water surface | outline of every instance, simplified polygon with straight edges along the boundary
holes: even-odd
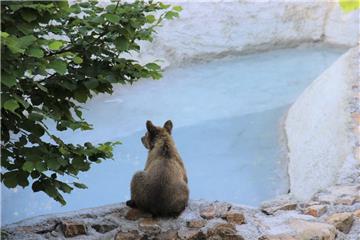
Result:
[[[94,125],[95,130],[86,132],[67,132],[59,134],[68,142],[95,142],[120,140],[124,143],[115,149],[115,161],[109,160],[95,166],[88,172],[80,174],[81,181],[87,184],[89,188],[85,190],[74,190],[70,195],[65,194],[67,205],[62,207],[42,193],[33,193],[28,189],[18,188],[11,190],[2,187],[2,224],[12,222],[40,214],[60,212],[124,201],[129,199],[129,183],[134,172],[143,168],[148,153],[139,140],[145,131],[145,121],[150,119],[156,124],[162,124],[170,118],[174,124],[173,136],[187,168],[191,199],[222,200],[256,206],[262,201],[288,191],[286,167],[282,162],[284,156],[280,142],[281,133],[280,121],[287,109],[307,86],[343,53],[343,50],[327,48],[300,48],[280,50],[199,64],[167,70],[162,81],[142,80],[132,86],[118,87],[112,96],[99,96],[86,105],[85,118]]]

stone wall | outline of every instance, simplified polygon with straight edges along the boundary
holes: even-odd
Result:
[[[51,239],[94,240],[203,240],[303,240],[320,239],[333,240],[337,239],[350,240],[357,240],[360,233],[360,180],[354,185],[330,188],[325,192],[315,195],[311,202],[302,202],[291,200],[287,196],[265,203],[258,209],[221,202],[191,201],[183,213],[178,218],[154,218],[150,215],[128,207],[123,204],[116,204],[90,209],[84,209],[75,212],[37,217],[6,226],[2,228],[2,240],[40,240]]]
[[[305,43],[318,42],[322,41],[335,44],[354,46],[359,36],[358,25],[359,20],[355,12],[345,15],[341,10],[337,2],[323,1],[272,1],[221,1],[182,2],[172,1],[183,7],[180,18],[165,22],[163,26],[157,30],[158,34],[152,43],[142,43],[143,50],[141,54],[136,56],[141,62],[147,62],[158,58],[164,67],[177,65],[191,61],[204,61],[231,55],[243,54],[279,48],[293,47]]]
[[[345,160],[351,152],[351,145],[349,135],[349,124],[350,119],[349,102],[352,95],[352,91],[351,87],[357,78],[357,66],[359,57],[357,48],[352,48],[330,67],[307,88],[292,106],[288,112],[285,124],[288,142],[289,156],[289,166],[290,186],[291,192],[296,198],[304,200],[311,198],[314,193],[335,183],[337,175]]]

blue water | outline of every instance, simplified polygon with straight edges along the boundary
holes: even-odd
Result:
[[[122,140],[123,144],[115,148],[115,160],[110,160],[94,165],[90,171],[80,175],[80,180],[90,188],[83,190],[75,190],[70,194],[65,194],[67,205],[63,207],[42,193],[33,193],[28,189],[17,188],[10,190],[2,187],[2,224],[14,222],[25,218],[42,214],[67,211],[129,200],[129,183],[134,172],[143,168],[147,153],[140,140],[145,131],[145,120],[150,119],[156,124],[162,124],[170,118],[174,124],[173,136],[188,172],[191,199],[221,200],[257,206],[260,202],[286,192],[289,187],[280,139],[281,133],[280,121],[289,107],[307,86],[343,53],[344,49],[321,48],[317,47],[279,50],[229,59],[217,60],[207,63],[191,65],[167,70],[162,81],[142,80],[132,86],[118,87],[112,96],[98,96],[86,105],[85,118],[94,124],[95,130],[86,132],[71,132],[59,133],[66,141],[73,142]]]

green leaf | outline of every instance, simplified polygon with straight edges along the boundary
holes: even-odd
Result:
[[[42,49],[40,48],[30,48],[27,52],[28,55],[34,57],[38,58],[42,58],[44,55],[44,53]]]
[[[35,112],[31,112],[33,113],[30,113],[29,117],[27,117],[31,120],[36,121],[41,121],[43,119],[43,115],[40,114]]]
[[[154,15],[147,15],[146,18],[147,23],[151,23],[150,24],[156,21],[156,19]]]
[[[18,39],[18,42],[19,44],[22,49],[26,49],[28,47],[34,42],[38,39],[36,37],[32,35],[27,35],[29,36],[25,36]]]
[[[20,106],[16,100],[14,99],[10,99],[6,101],[3,106],[5,109],[10,111],[13,112],[18,108],[20,107]]]
[[[36,83],[36,85],[41,91],[42,89],[42,91],[47,93],[48,91],[48,89],[44,86],[39,83]]]
[[[128,50],[129,46],[129,44],[128,40],[123,37],[119,37],[114,41],[116,48],[120,51],[124,51]]]
[[[162,69],[161,68],[158,64],[154,63],[149,63],[145,65],[145,67],[151,70],[157,71]]]
[[[9,75],[11,74],[4,73],[3,75],[2,73],[1,79],[1,83],[5,84],[6,86],[11,87],[17,84],[16,81],[16,77],[13,75]]]
[[[10,36],[8,37],[2,41],[9,49],[13,54],[22,53],[26,52],[25,51],[22,47],[20,42],[17,37],[12,36]]]
[[[74,110],[76,115],[77,115],[78,118],[82,119],[82,114],[81,110],[80,110],[76,108]]]
[[[84,61],[83,60],[81,57],[77,56],[73,58],[74,63],[79,64],[80,64]]]
[[[37,19],[37,12],[34,10],[29,8],[25,8],[20,14],[23,19],[28,22],[31,22]]]
[[[89,89],[95,89],[99,84],[98,80],[94,78],[93,78],[91,79],[90,79],[84,82],[84,85]]]
[[[173,9],[174,10],[178,12],[182,11],[184,9],[180,6],[174,6]]]
[[[58,50],[62,47],[63,43],[60,41],[53,41],[48,45],[49,49],[54,51]]]
[[[14,96],[14,97],[26,110],[30,105],[27,101],[22,98],[15,95]]]
[[[74,186],[81,189],[87,189],[88,187],[84,184],[76,182],[73,182]]]
[[[45,162],[41,161],[39,161],[35,163],[35,169],[40,172],[45,172],[43,171],[47,170],[47,168]]]
[[[19,171],[18,172],[17,177],[18,185],[23,186],[21,187],[25,187],[29,185],[29,182],[27,178],[28,178],[29,174],[30,173],[21,170]]]
[[[170,7],[172,5],[162,3],[161,1],[159,4],[162,9],[166,9]]]
[[[59,181],[57,182],[59,185],[59,189],[64,192],[67,193],[69,193],[74,189],[67,184]]]
[[[17,175],[18,171],[10,171],[12,172],[7,172],[3,174],[2,180],[5,186],[9,188],[15,188],[17,185]]]
[[[91,5],[90,6],[89,2],[81,2],[79,5],[84,8],[89,8]]]
[[[58,73],[61,75],[64,75],[66,73],[67,69],[67,64],[63,61],[59,60],[55,60],[49,63],[48,68],[53,69]]]
[[[22,168],[23,170],[29,172],[33,171],[34,167],[34,163],[30,161],[26,161],[23,165]]]
[[[62,165],[56,160],[57,159],[51,158],[47,160],[47,167],[52,170],[55,170],[60,169],[58,168]]]
[[[165,18],[170,20],[176,17],[179,17],[179,13],[177,12],[170,11],[165,14]]]
[[[45,132],[44,128],[40,125],[38,124],[34,124],[33,128],[32,129],[32,133],[37,136],[39,137],[43,136]]]
[[[1,38],[7,38],[9,35],[7,32],[1,32]]]
[[[87,91],[86,91],[83,89],[79,89],[75,91],[74,94],[74,98],[78,101],[82,103],[85,103],[88,97],[87,95]]]
[[[118,15],[107,13],[109,14],[106,14],[104,15],[105,19],[115,24],[119,22],[120,21],[120,17]]]

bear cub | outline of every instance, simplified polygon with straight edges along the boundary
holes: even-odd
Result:
[[[189,190],[187,184],[188,181],[184,164],[177,150],[173,139],[171,135],[173,124],[169,119],[162,127],[154,126],[150,120],[146,122],[147,133],[141,139],[142,143],[148,150],[148,156],[144,171],[137,172],[133,177],[131,183],[131,200],[127,201],[127,205],[133,208],[137,208],[150,213],[154,216],[174,217],[179,215],[183,211],[187,205],[189,197]]]

